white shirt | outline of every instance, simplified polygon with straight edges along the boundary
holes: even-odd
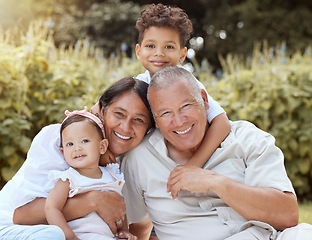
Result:
[[[166,192],[169,174],[177,165],[167,154],[167,149],[163,137],[158,129],[148,135],[138,147],[127,153],[121,166],[124,174],[126,183],[123,192],[126,202],[127,216],[130,224],[143,221],[149,216],[153,223],[158,237],[163,240],[194,239],[201,240],[212,239],[223,239],[238,232],[243,225],[247,223],[246,219],[224,203],[215,193],[211,192],[196,194],[186,191],[180,192],[177,199],[172,199],[171,194]],[[221,147],[217,149],[203,167],[242,183],[251,186],[268,187],[294,193],[292,185],[286,174],[283,155],[280,149],[275,146],[275,140],[273,136],[257,128],[251,123],[244,121],[231,122],[231,131],[227,138],[221,143]],[[267,224],[262,223],[269,229],[276,234],[276,230]]]
[[[225,113],[224,109],[220,106],[218,102],[216,101],[209,95],[204,86],[201,82],[197,80],[197,82],[200,88],[205,90],[207,93],[208,98],[209,108],[206,112],[207,112],[207,118],[209,123],[217,116],[223,113]],[[148,70],[147,70],[143,73],[138,75],[136,78],[149,84],[151,79],[150,74]]]
[[[48,174],[51,169],[63,171],[69,168],[69,166],[64,159],[59,147],[60,124],[55,124],[44,127],[33,140],[32,144],[28,153],[26,160],[22,166],[10,181],[4,186],[0,192],[0,225],[13,224],[13,214],[15,209],[30,202],[38,197],[47,197],[54,185],[48,178]]]

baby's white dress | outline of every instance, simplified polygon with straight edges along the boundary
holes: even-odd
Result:
[[[70,168],[64,171],[51,170],[49,174],[49,178],[55,183],[60,179],[64,181],[69,180],[70,184],[69,198],[81,193],[87,192],[92,190],[107,191],[114,191],[120,194],[124,183],[124,179],[123,175],[119,170],[119,166],[116,162],[112,164],[109,164],[105,167],[100,167],[102,174],[102,179],[95,179],[86,177],[80,174],[74,169],[70,167]],[[111,231],[109,227],[96,212],[92,212],[86,216],[78,219],[73,220],[68,222],[69,227],[73,230],[77,237],[82,240],[111,240],[116,238]]]

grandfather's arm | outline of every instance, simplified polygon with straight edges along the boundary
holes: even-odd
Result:
[[[183,189],[197,193],[201,193],[209,191],[213,191],[228,205],[248,220],[256,220],[268,223],[276,229],[280,230],[297,225],[299,216],[298,211],[298,207],[296,198],[293,193],[280,191],[272,188],[264,187],[258,187],[248,186],[212,171],[190,166],[178,166],[168,182],[168,186],[171,190],[173,197],[176,197],[178,192]]]
[[[168,191],[171,191],[172,196],[176,197],[178,192],[183,189],[198,193],[212,191],[218,195],[228,206],[235,210],[247,220],[256,220],[268,223],[278,230],[280,230],[297,225],[298,221],[298,207],[295,195],[292,193],[293,189],[288,179],[284,165],[284,157],[282,152],[275,144],[275,139],[272,135],[260,130],[253,125],[242,121],[232,124],[232,140],[225,142],[224,148],[219,149],[223,153],[215,157],[220,157],[219,161],[231,161],[232,157],[240,159],[245,161],[242,166],[241,173],[245,175],[239,182],[232,179],[234,173],[230,173],[226,176],[222,175],[221,167],[219,173],[206,169],[202,169],[194,167],[180,166],[176,167],[171,173],[168,182]]]
[[[289,192],[283,192],[272,188],[262,187],[251,187],[228,178],[227,179],[222,176],[216,176],[214,179],[219,182],[218,186],[211,189],[213,191],[227,204],[248,220],[256,220],[268,223],[276,229],[280,230],[297,225],[299,216],[297,200],[294,194]]]

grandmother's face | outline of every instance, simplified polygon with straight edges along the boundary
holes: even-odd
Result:
[[[166,140],[168,144],[174,148],[180,152],[196,150],[200,145],[204,137],[207,127],[207,122],[206,111],[209,107],[206,92],[203,90],[196,95],[184,82],[177,82],[167,87],[162,89],[151,91],[149,93],[150,104],[156,121],[156,126],[160,131]]]
[[[149,126],[150,122],[150,116],[149,112],[147,108],[139,96],[136,92],[130,91],[131,92],[126,92],[119,96],[115,101],[110,104],[106,110],[102,110],[102,112],[104,123],[105,133],[109,143],[108,147],[115,157],[116,157],[134,148],[142,141]],[[95,106],[94,110],[92,110],[93,113],[100,108]]]

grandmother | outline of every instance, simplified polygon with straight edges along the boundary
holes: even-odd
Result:
[[[33,141],[24,164],[12,179],[3,188],[0,193],[0,239],[52,239],[50,240],[64,239],[63,232],[55,226],[48,226],[44,211],[44,207],[46,198],[54,185],[48,179],[48,172],[51,170],[63,170],[68,169],[68,165],[64,159],[59,146],[59,136],[60,124],[54,124],[43,128]],[[92,110],[102,116],[104,120],[105,133],[109,142],[109,149],[113,156],[120,159],[123,154],[137,146],[140,143],[147,132],[153,125],[153,118],[149,109],[149,105],[147,99],[147,90],[148,84],[130,77],[119,80],[104,92],[99,102]],[[110,192],[90,191],[68,200],[63,212],[68,221],[73,219],[82,217],[94,211],[96,211],[110,227],[113,233],[116,233],[116,222],[125,218],[125,205],[123,197],[114,192]]]

